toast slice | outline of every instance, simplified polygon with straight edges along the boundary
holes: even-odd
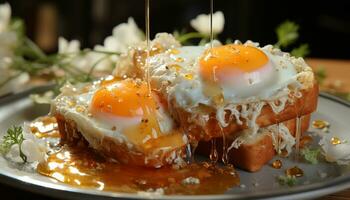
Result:
[[[136,146],[127,145],[127,143],[111,136],[100,134],[95,131],[82,130],[82,127],[78,127],[77,123],[73,120],[67,119],[61,114],[56,114],[55,116],[57,121],[59,130],[61,137],[61,145],[80,146],[86,149],[90,147],[94,149],[99,153],[109,159],[125,164],[129,164],[135,166],[141,166],[154,168],[158,168],[167,165],[175,165],[180,166],[185,164],[183,159],[185,156],[185,146],[181,138],[173,135],[169,135],[157,138],[152,142],[156,146],[166,146],[169,148],[163,148],[153,149],[150,151],[143,151]]]
[[[269,45],[260,48],[291,64],[296,72],[296,76],[292,83],[288,82],[273,95],[268,98],[262,99],[251,96],[255,100],[247,99],[235,103],[230,101],[226,102],[220,95],[209,97],[205,95],[205,90],[212,90],[207,87],[202,87],[202,81],[198,74],[198,64],[196,59],[202,55],[196,53],[189,47],[180,51],[176,49],[182,46],[170,34],[158,34],[152,42],[152,50],[149,55],[151,56],[150,62],[146,70],[145,61],[145,50],[142,48],[135,48],[128,52],[128,55],[122,57],[120,62],[114,73],[115,76],[120,77],[124,76],[144,78],[146,71],[150,71],[152,88],[157,91],[163,100],[168,103],[169,109],[173,117],[187,134],[191,140],[198,141],[204,140],[208,141],[212,139],[224,135],[233,135],[244,129],[250,129],[254,132],[260,127],[265,127],[311,113],[317,108],[318,86],[315,80],[312,70],[305,62],[302,58],[295,58]],[[194,58],[182,59],[175,59],[176,55],[181,51],[185,54],[195,54]],[[248,41],[244,45],[259,47],[259,45]],[[247,111],[251,113],[245,114],[241,114]],[[281,69],[275,69],[280,70],[284,68],[281,63]],[[172,54],[174,49],[176,53]],[[174,91],[181,91],[177,93]]]
[[[259,170],[267,163],[276,155],[276,147],[273,141],[272,135],[276,129],[272,129],[266,128],[257,135],[247,140],[237,148],[232,148],[228,153],[228,161],[234,165],[234,166],[250,172],[255,172]],[[206,141],[201,141],[198,145],[196,152],[199,154],[207,156],[210,155],[211,143]],[[290,131],[291,135],[295,136],[296,128],[296,119],[293,119],[283,122],[283,125]],[[301,126],[301,134],[307,131],[310,121],[310,115],[306,115],[302,117]],[[222,154],[222,139],[217,140],[217,145],[218,155],[221,156]],[[231,137],[227,138],[228,146],[233,142],[235,138]]]
[[[82,145],[90,147],[105,156],[121,163],[131,165],[158,168],[164,165],[181,165],[187,143],[187,137],[181,132],[168,114],[167,109],[159,103],[156,94],[150,93],[148,91],[146,83],[134,79],[114,80],[113,77],[106,77],[97,81],[75,85],[66,84],[61,90],[61,94],[56,97],[51,103],[51,109],[50,114],[57,119],[59,129],[62,143],[75,146]]]
[[[183,128],[190,135],[192,139],[209,141],[213,138],[220,137],[224,134],[228,136],[237,133],[242,130],[249,128],[246,119],[240,118],[241,123],[237,123],[237,119],[234,117],[230,117],[232,113],[228,110],[225,110],[225,121],[229,124],[221,129],[220,124],[217,119],[217,115],[216,111],[206,107],[198,108],[202,114],[197,114],[196,116],[192,113],[185,110],[180,107],[176,107],[172,109],[173,111],[173,115],[179,122]],[[317,107],[318,97],[319,91],[317,82],[312,87],[301,91],[302,98],[294,97],[292,101],[286,101],[284,108],[280,112],[276,113],[269,104],[265,104],[261,109],[260,113],[255,120],[256,125],[261,128],[293,119],[299,116],[307,115],[315,111]],[[199,119],[201,115],[208,115],[208,119],[206,123],[204,123]],[[238,105],[238,112],[241,112],[242,105]],[[279,102],[279,99],[275,100]],[[223,130],[223,133],[220,131]]]

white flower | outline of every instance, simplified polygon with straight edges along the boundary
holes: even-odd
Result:
[[[321,146],[322,152],[328,162],[335,162],[340,165],[349,165],[350,161],[350,145],[349,140],[350,142],[350,136],[346,134],[342,133],[335,134],[333,133],[329,133],[327,134],[323,134],[319,144]],[[331,140],[335,138],[336,138],[340,140],[340,144],[333,144]]]
[[[86,54],[79,54],[80,50],[81,52],[80,46],[80,42],[77,40],[73,40],[69,41],[62,37],[60,37],[58,43],[58,53],[64,55],[63,60],[63,61],[68,63],[73,67],[82,71],[86,73],[90,73],[89,72],[94,65],[97,64],[94,68],[94,72],[99,72],[103,71],[105,72],[109,72],[113,69],[113,65],[111,59],[112,56],[108,57],[106,57],[106,54],[93,52],[90,52]],[[107,51],[107,49],[102,46],[98,45],[96,46],[95,46],[94,50]],[[104,59],[105,56],[106,58]]]
[[[61,54],[67,54],[76,53],[80,51],[80,42],[77,40],[68,41],[64,38],[63,37],[59,37],[58,44],[58,53]]]
[[[51,104],[52,99],[55,97],[55,96],[53,91],[48,91],[43,94],[31,94],[30,97],[33,101],[34,102],[38,104]]]
[[[91,64],[91,66],[95,65],[94,70],[98,72],[98,71],[110,73],[114,68],[119,57],[118,55],[108,55],[103,53],[91,52],[87,54],[87,58]],[[96,45],[94,48],[94,50],[99,51],[112,51],[105,48],[105,47],[100,45]]]
[[[88,60],[85,56],[78,54],[81,50],[80,49],[80,42],[77,40],[73,40],[69,41],[62,37],[59,37],[58,44],[58,53],[64,55],[63,60],[64,61],[68,63],[73,67],[81,70],[87,72],[89,71],[90,67]]]
[[[1,4],[0,7],[0,33],[6,31],[8,28],[9,23],[11,18],[11,8],[9,4],[7,3],[3,4]]]
[[[24,86],[29,80],[30,78],[28,74],[26,73],[22,73],[22,74],[15,78],[14,78],[1,87],[0,88],[0,97],[7,94],[14,93],[19,92],[17,91],[23,90]],[[3,83],[8,80],[8,78],[14,75],[15,75],[16,72],[14,72],[11,70],[4,68],[0,67],[0,84]],[[3,65],[2,64],[2,62],[0,60],[0,65]]]
[[[157,33],[153,41],[152,40],[152,45],[161,45],[164,49],[177,48],[181,46],[181,45],[175,38],[172,34],[166,33]]]
[[[210,16],[205,14],[201,14],[196,17],[196,18],[191,20],[190,23],[193,28],[200,33],[201,33],[208,36],[210,35]],[[216,35],[222,32],[224,27],[225,21],[224,14],[220,11],[218,11],[213,14],[213,34]]]
[[[103,53],[95,52],[93,51],[104,51],[120,53],[126,53],[129,47],[135,44],[140,42],[144,39],[142,31],[138,28],[133,18],[129,18],[127,23],[120,24],[113,29],[112,35],[107,37],[104,41],[103,45],[96,45],[93,50],[95,50],[84,55],[73,54],[80,51],[80,42],[76,40],[68,41],[60,36],[59,41],[59,54],[68,54],[65,58],[71,65],[85,72],[89,72],[92,67],[94,67],[94,72],[100,72],[111,73],[115,66],[119,58],[119,55],[112,55]]]
[[[7,32],[0,32],[0,58],[5,58],[12,57],[14,53],[14,49],[16,48],[18,41],[17,35],[15,32],[11,31]]]
[[[47,149],[45,141],[36,137],[31,131],[28,123],[24,123],[23,131],[23,135],[24,139],[21,146],[21,149],[23,153],[27,158],[27,162],[31,163],[36,162],[40,162],[44,161],[46,154]],[[22,158],[20,156],[20,148],[18,144],[14,144],[10,149],[10,150],[6,155],[6,157],[14,162],[18,162],[19,163],[23,162]]]
[[[127,51],[129,47],[138,43],[144,40],[144,37],[142,32],[138,27],[132,17],[130,17],[127,23],[123,23],[118,25],[119,26],[114,27],[113,32],[112,30],[113,35],[108,37],[104,40],[104,47],[106,50],[119,52],[122,53],[128,52]]]
[[[99,51],[108,51],[120,53],[126,53],[129,47],[141,42],[144,40],[144,36],[142,32],[138,27],[132,17],[130,17],[127,23],[120,24],[113,28],[112,35],[107,37],[104,41],[103,46],[97,44],[94,48],[94,50]],[[88,54],[89,60],[94,63],[99,63],[95,67],[95,71],[112,71],[115,66],[119,58],[119,55],[111,55],[104,59],[107,55],[100,53],[93,52]]]
[[[17,34],[9,29],[9,25],[11,18],[11,9],[10,4],[6,3],[0,5],[0,58],[5,58],[9,57],[13,55],[13,50],[15,47],[18,41]]]
[[[9,29],[9,25],[11,18],[11,9],[10,4],[6,3],[0,5],[0,85],[6,81],[12,76],[14,76],[17,72],[11,69],[10,66],[13,62],[14,50],[18,44],[18,40],[17,33]],[[23,85],[29,80],[29,75],[26,73],[24,73],[19,76],[6,83],[4,86],[0,87],[0,96],[23,89]]]

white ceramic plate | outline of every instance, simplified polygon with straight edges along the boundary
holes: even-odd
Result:
[[[276,180],[276,176],[283,175],[286,168],[296,165],[292,159],[283,159],[283,164],[284,168],[276,170],[267,165],[260,171],[256,173],[250,173],[238,170],[241,180],[245,187],[236,187],[229,190],[224,194],[218,195],[182,196],[156,196],[152,195],[142,196],[135,194],[104,192],[94,190],[73,188],[49,178],[39,175],[34,172],[29,172],[14,166],[10,164],[1,157],[0,160],[0,182],[6,184],[33,192],[60,198],[68,199],[108,199],[112,198],[129,199],[231,199],[302,199],[315,198],[342,190],[350,187],[350,167],[345,167],[327,163],[322,163],[317,165],[313,165],[305,163],[298,163],[298,166],[303,169],[305,174],[303,178],[298,178],[298,185],[292,187],[286,186],[281,186]],[[40,105],[33,105],[30,99],[22,96],[11,97],[11,100],[0,102],[0,133],[4,133],[7,128],[15,124],[21,124],[25,121],[31,120],[39,116],[47,114],[49,107]],[[313,119],[324,119],[331,123],[331,131],[337,132],[350,130],[350,103],[346,102],[335,97],[325,94],[320,94],[318,109],[312,116]],[[320,174],[327,175],[321,178]],[[310,131],[316,131],[311,128]]]

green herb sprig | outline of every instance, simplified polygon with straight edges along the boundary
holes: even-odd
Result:
[[[13,145],[18,144],[20,156],[23,161],[23,162],[27,162],[27,156],[23,153],[21,148],[22,146],[23,140],[24,142],[23,130],[21,126],[13,126],[13,127],[8,129],[6,135],[3,136],[2,142],[0,145],[0,152],[4,155],[6,155],[10,150]]]
[[[25,27],[23,21],[19,19],[12,19],[10,25],[10,30],[16,32],[18,40],[17,44],[14,49],[14,56],[11,63],[10,68],[14,71],[13,75],[7,78],[7,79],[0,83],[0,88],[4,86],[12,80],[24,73],[28,73],[32,77],[39,76],[44,73],[47,74],[55,80],[55,82],[59,82],[63,80],[68,80],[72,82],[83,82],[90,81],[96,78],[93,73],[96,66],[99,63],[113,55],[120,55],[119,52],[95,50],[89,49],[85,49],[78,52],[73,53],[61,54],[60,53],[48,55],[44,52],[32,41],[25,35]],[[73,66],[72,61],[75,57],[83,56],[90,52],[104,54],[104,56],[95,63],[93,63],[89,72],[84,72],[77,68]],[[55,72],[57,69],[62,70],[64,73],[63,77],[55,75]]]
[[[280,185],[296,186],[295,185],[297,184],[297,180],[295,176],[291,176],[289,175],[285,176],[281,175],[277,177],[277,181],[278,181]]]
[[[300,153],[304,158],[307,161],[312,164],[318,164],[318,160],[321,150],[320,148],[311,149],[311,148],[306,147],[304,148],[300,151]]]
[[[287,20],[279,25],[276,29],[275,31],[277,36],[277,41],[275,45],[273,45],[277,48],[281,48],[283,50],[285,50],[293,45],[295,45],[296,42],[299,38],[299,25],[294,22]],[[300,46],[296,47],[290,51],[292,56],[299,57],[303,57],[307,56],[310,52],[308,44],[301,44]]]
[[[326,70],[323,68],[318,68],[318,69],[314,71],[317,82],[321,85],[325,82],[324,81],[327,77]]]

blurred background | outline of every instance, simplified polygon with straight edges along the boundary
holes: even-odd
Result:
[[[248,39],[259,42],[263,45],[276,42],[275,28],[281,23],[287,19],[295,22],[300,25],[300,43],[309,43],[311,51],[310,57],[346,59],[350,59],[349,47],[350,43],[350,12],[346,9],[350,7],[350,1],[335,0],[331,1],[318,1],[311,4],[306,1],[295,0],[291,1],[257,0],[214,0],[215,10],[220,10],[224,12],[226,22],[224,32],[218,36],[224,41],[228,38],[237,39],[244,41]],[[77,39],[81,41],[83,47],[92,47],[96,44],[101,44],[106,36],[110,35],[114,26],[126,21],[129,16],[133,17],[140,28],[144,29],[144,0],[71,0],[67,1],[59,0],[8,0],[12,7],[13,15],[24,19],[27,27],[27,35],[32,39],[43,49],[48,52],[53,52],[57,50],[57,36],[63,36],[68,39]],[[151,32],[153,37],[156,32],[172,32],[176,29],[180,30],[184,28],[192,32],[189,21],[202,13],[209,13],[209,0],[151,0]]]

